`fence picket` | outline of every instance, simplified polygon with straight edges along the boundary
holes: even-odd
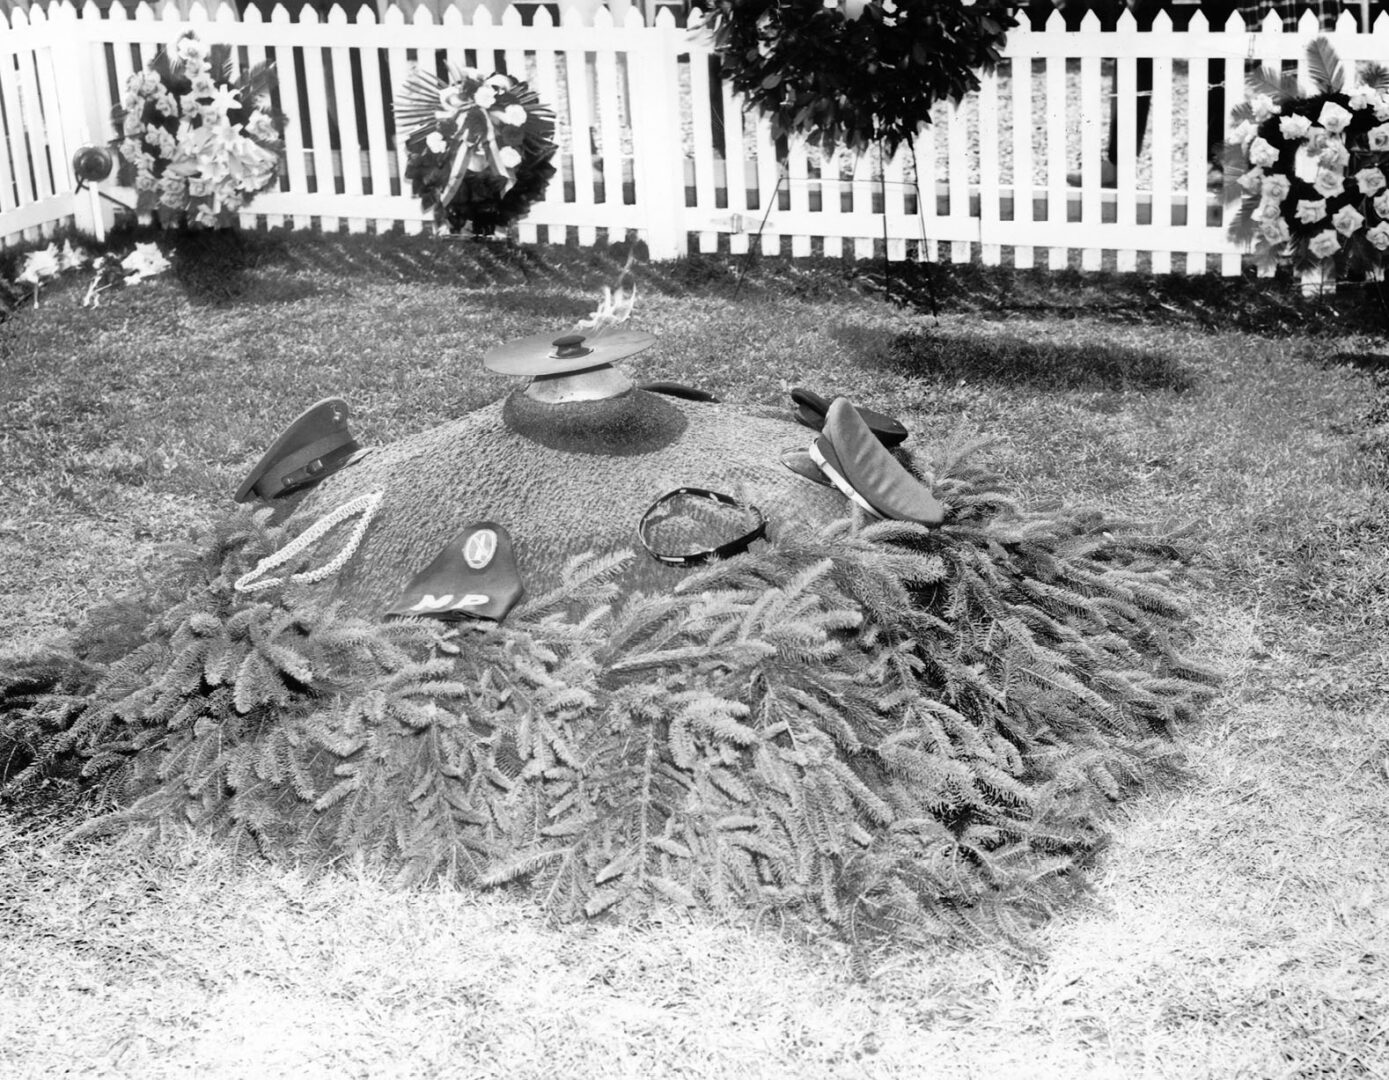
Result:
[[[38,202],[40,198],[32,170],[33,152],[28,136],[27,110],[22,91],[19,70],[28,49],[21,47],[18,51],[0,56],[0,101],[3,105],[8,127],[7,140],[16,189],[15,193],[17,208]],[[14,22],[27,21],[19,11],[13,13]]]
[[[1173,60],[1168,57],[1158,57],[1153,60],[1153,95],[1150,111],[1152,158],[1152,172],[1149,225],[1170,227],[1172,223],[1172,123],[1174,111],[1173,98]],[[1167,274],[1171,268],[1171,252],[1155,250],[1150,254],[1150,271],[1155,274]],[[1164,11],[1155,22],[1154,32],[1160,32],[1157,22],[1171,23]]]
[[[1034,221],[1034,189],[1035,185],[1033,153],[1033,65],[1030,57],[1013,57],[1007,61],[1010,91],[1008,120],[1012,134],[1011,149],[1011,193],[1010,221],[1024,227]],[[1032,268],[1034,261],[1034,251],[1030,245],[1018,244],[1013,246],[1013,266],[1019,269]],[[1020,29],[1024,33],[1030,33],[1030,24],[1026,20]]]
[[[1102,217],[1101,203],[1103,167],[1107,159],[1103,136],[1111,110],[1119,107],[1119,103],[1102,89],[1100,55],[1085,55],[1080,58],[1080,155],[1082,164],[1081,177],[1081,225],[1077,232],[1082,240],[1081,269],[1091,271],[1101,269],[1101,250],[1091,240]],[[1098,41],[1100,37],[1100,23],[1095,11],[1090,11],[1082,21],[1080,34]],[[1121,113],[1129,112],[1128,108],[1122,108]]]
[[[0,119],[0,215],[16,210],[25,205],[26,201],[19,187],[18,170],[24,160],[22,155],[17,154],[11,136],[2,119]],[[7,115],[11,112],[10,98],[3,80],[3,72],[13,64],[13,57],[6,49],[6,39],[0,35],[0,106]],[[0,25],[5,22],[0,16]]]
[[[729,250],[734,254],[745,254],[748,249],[749,210],[747,185],[749,160],[745,134],[746,122],[741,103],[734,95],[730,86],[721,80],[721,92],[724,118],[723,143],[728,210],[730,217]]]
[[[1045,57],[1045,95],[1042,105],[1046,119],[1047,168],[1046,172],[1048,232],[1055,233],[1058,225],[1066,222],[1068,215],[1066,126],[1067,120],[1067,86],[1065,60],[1053,57]],[[1047,266],[1051,269],[1065,268],[1069,252],[1053,242],[1047,246]],[[1060,11],[1055,11],[1049,20],[1048,33],[1053,32],[1052,28],[1065,26]],[[1099,184],[1098,176],[1091,179],[1083,177],[1085,183]],[[1059,103],[1048,107],[1047,103]]]
[[[785,164],[785,188],[788,194],[790,212],[794,215],[810,214],[810,192],[808,147],[804,139],[797,138],[790,141]],[[796,257],[805,257],[811,255],[811,237],[797,230],[791,235],[791,254]]]
[[[358,133],[354,87],[359,85],[353,77],[351,61],[354,50],[341,46],[336,46],[327,51],[325,71],[331,72],[340,151],[339,155],[343,194],[351,195],[363,194],[362,144]],[[345,10],[337,3],[328,11],[327,22],[334,26],[347,26],[348,20]],[[366,230],[366,218],[350,217],[347,223],[349,232],[360,233]]]
[[[777,231],[775,218],[780,208],[780,199],[784,184],[771,132],[770,120],[759,114],[754,123],[759,201],[758,208],[763,224],[758,226],[759,238],[759,254],[774,255],[780,253],[780,238]]]
[[[1001,166],[999,152],[999,97],[997,80],[983,81],[977,98],[978,110],[979,176],[978,181],[981,247],[980,258],[985,265],[996,266],[1002,262],[1001,225]]]

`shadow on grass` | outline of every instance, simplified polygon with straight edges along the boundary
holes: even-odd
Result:
[[[314,283],[291,275],[265,273],[275,267],[289,268],[293,263],[284,233],[259,233],[228,230],[187,230],[173,234],[170,255],[172,274],[193,305],[216,306],[289,303],[316,295],[321,291]]]
[[[1195,375],[1175,358],[1161,353],[1104,342],[1054,344],[1010,336],[971,336],[928,331],[901,333],[846,326],[832,330],[831,335],[857,363],[938,382],[990,383],[1042,390],[1146,390],[1185,391],[1195,387]]]

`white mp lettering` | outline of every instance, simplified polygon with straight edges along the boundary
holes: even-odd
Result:
[[[454,594],[445,594],[437,599],[433,594],[426,593],[421,599],[408,610],[413,611],[437,611],[446,610],[453,606]]]

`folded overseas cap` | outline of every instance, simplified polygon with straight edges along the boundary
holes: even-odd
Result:
[[[501,621],[525,591],[517,569],[511,536],[500,524],[487,521],[468,526],[444,548],[434,560],[414,577],[386,612],[386,618],[413,617],[430,617],[447,620],[478,619]]]
[[[846,398],[838,397],[828,407],[823,432],[811,445],[810,454],[833,484],[854,501],[880,518],[915,522],[929,526],[941,525],[946,510],[926,486],[909,472],[882,444],[860,414]]]
[[[899,421],[892,417],[861,406],[854,406],[859,416],[883,445],[890,448],[899,445],[908,437],[908,431]],[[792,388],[791,397],[797,408],[797,419],[803,424],[817,431],[823,429],[831,402],[817,394],[804,388]]]
[[[326,398],[312,405],[297,417],[275,440],[243,481],[235,495],[235,502],[245,502],[254,496],[269,500],[315,484],[349,464],[364,453],[352,435],[347,422],[352,411],[342,398]]]

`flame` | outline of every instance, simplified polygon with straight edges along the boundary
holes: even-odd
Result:
[[[637,293],[635,281],[627,285],[635,259],[635,252],[629,252],[627,259],[618,276],[616,287],[605,285],[603,289],[603,298],[591,314],[575,324],[574,331],[586,331],[589,338],[597,337],[627,321],[631,316]]]

